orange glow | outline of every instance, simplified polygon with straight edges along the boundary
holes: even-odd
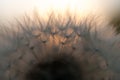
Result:
[[[99,0],[37,0],[36,3],[37,8],[39,9],[40,13],[43,13],[44,15],[44,12],[52,10],[51,9],[57,12],[63,13],[66,9],[68,9],[72,12],[82,13],[80,14],[84,15],[90,12],[95,11],[97,10],[96,6],[97,6],[99,2],[97,1]]]

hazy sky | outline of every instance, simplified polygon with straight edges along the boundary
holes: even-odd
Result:
[[[6,20],[10,20],[12,16],[13,17],[14,17],[18,15],[23,14],[26,12],[30,12],[31,11],[35,8],[39,8],[41,11],[41,12],[46,10],[52,6],[52,7],[57,8],[65,8],[65,6],[69,4],[70,7],[74,9],[75,8],[77,7],[78,8],[84,11],[99,11],[105,9],[109,10],[108,11],[117,6],[118,9],[120,7],[118,7],[120,0],[0,0],[0,22],[4,22]]]
[[[19,14],[22,14],[26,11],[30,11],[33,7],[35,4],[35,0],[0,0],[0,17],[2,20],[3,21],[6,19],[10,20],[8,19]]]

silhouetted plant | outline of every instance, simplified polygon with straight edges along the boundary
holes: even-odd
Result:
[[[119,61],[120,51],[118,43],[119,43],[119,34],[117,37],[114,33],[114,29],[113,31],[109,26],[111,26],[104,23],[106,22],[102,22],[101,24],[97,24],[98,22],[97,17],[93,16],[88,16],[85,18],[81,19],[77,19],[77,15],[74,16],[66,14],[64,17],[60,17],[60,15],[56,16],[54,12],[52,12],[49,16],[48,14],[48,19],[46,20],[41,16],[35,14],[33,17],[27,15],[22,18],[24,19],[16,19],[16,25],[13,25],[12,28],[5,27],[1,26],[0,39],[1,37],[0,46],[0,76],[2,80],[111,80],[109,79],[115,80],[115,79],[114,75],[120,73],[120,68]]]

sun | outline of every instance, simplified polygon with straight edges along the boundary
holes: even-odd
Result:
[[[96,10],[96,1],[98,4],[98,0],[36,0],[36,3],[37,9],[38,7],[40,12],[45,12],[51,9],[58,12],[63,12],[67,9],[70,9],[72,13],[73,12],[76,12],[74,11],[80,12],[84,14],[89,13],[91,11]]]

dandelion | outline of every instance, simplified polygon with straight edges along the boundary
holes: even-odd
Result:
[[[120,54],[118,53],[120,52],[119,47],[119,35],[115,35],[113,30],[110,29],[111,25],[106,24],[102,23],[98,25],[96,18],[94,21],[93,17],[86,18],[77,22],[75,22],[74,18],[70,17],[70,15],[64,18],[55,17],[50,15],[48,20],[44,22],[44,19],[36,17],[30,18],[29,16],[25,16],[23,20],[22,21],[18,20],[16,20],[16,25],[12,26],[15,28],[2,27],[1,25],[0,39],[1,37],[0,44],[0,79],[5,80],[118,80],[120,71],[119,58]]]

